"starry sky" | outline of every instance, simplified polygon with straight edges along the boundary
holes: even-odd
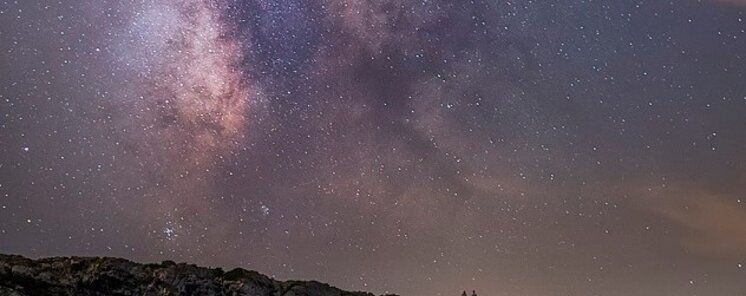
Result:
[[[149,262],[169,259],[222,268],[245,267],[283,279],[316,279],[345,289],[408,295],[457,295],[468,288],[489,295],[739,295],[746,291],[746,81],[746,0],[601,1],[403,0],[104,0],[0,1],[0,252],[36,257],[69,255],[114,256]]]

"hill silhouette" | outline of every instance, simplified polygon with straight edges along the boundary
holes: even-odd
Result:
[[[348,292],[317,281],[279,281],[257,272],[238,268],[226,272],[219,268],[207,268],[189,264],[166,261],[156,264],[140,264],[125,259],[105,257],[57,257],[34,260],[20,256],[0,254],[0,296],[24,296],[69,295],[93,296],[114,295],[164,295],[226,295],[237,296],[241,295],[262,296],[375,296],[366,292]]]

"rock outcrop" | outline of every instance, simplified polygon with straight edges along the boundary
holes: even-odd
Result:
[[[373,294],[362,292],[347,292],[325,284],[313,281],[278,281],[254,271],[235,269],[225,272],[221,269],[202,268],[194,265],[165,261],[159,264],[139,264],[123,259],[103,257],[58,257],[33,260],[20,256],[0,255],[0,296],[30,296],[59,295],[92,296],[115,295],[213,295],[288,296],[374,296]]]

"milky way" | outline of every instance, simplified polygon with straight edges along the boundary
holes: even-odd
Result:
[[[746,180],[746,61],[746,4],[737,0],[656,2],[626,1],[530,1],[196,0],[74,1],[56,2],[2,1],[0,10],[0,251],[30,256],[83,255],[119,256],[142,261],[174,260],[227,268],[241,266],[285,279],[317,279],[345,289],[409,295],[459,295],[462,290],[477,290],[482,295],[739,295],[745,290]]]
[[[142,222],[157,216],[155,224],[163,225],[169,239],[190,234],[193,227],[213,227],[212,233],[220,233],[219,228],[210,224],[219,224],[211,211],[207,210],[212,188],[211,171],[217,169],[216,162],[231,153],[237,146],[250,124],[247,120],[250,105],[260,100],[259,93],[248,79],[243,76],[240,43],[228,36],[230,27],[222,22],[221,10],[226,6],[210,1],[163,1],[144,4],[120,34],[127,37],[116,43],[124,57],[118,60],[126,75],[132,80],[124,92],[115,94],[118,106],[126,117],[113,119],[130,133],[123,141],[139,166],[153,178],[154,183],[145,186],[142,201],[145,205],[145,217],[137,213],[137,220]],[[184,216],[192,216],[189,222],[181,221]],[[190,236],[189,241],[199,240]]]

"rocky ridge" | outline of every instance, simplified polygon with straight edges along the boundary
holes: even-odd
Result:
[[[206,268],[188,264],[165,261],[159,264],[141,264],[118,258],[100,257],[58,257],[33,260],[20,256],[0,254],[0,296],[17,296],[74,295],[79,296],[128,295],[214,295],[287,296],[375,296],[370,293],[344,291],[323,283],[312,281],[279,281],[254,271],[237,268],[226,272],[219,268]]]

